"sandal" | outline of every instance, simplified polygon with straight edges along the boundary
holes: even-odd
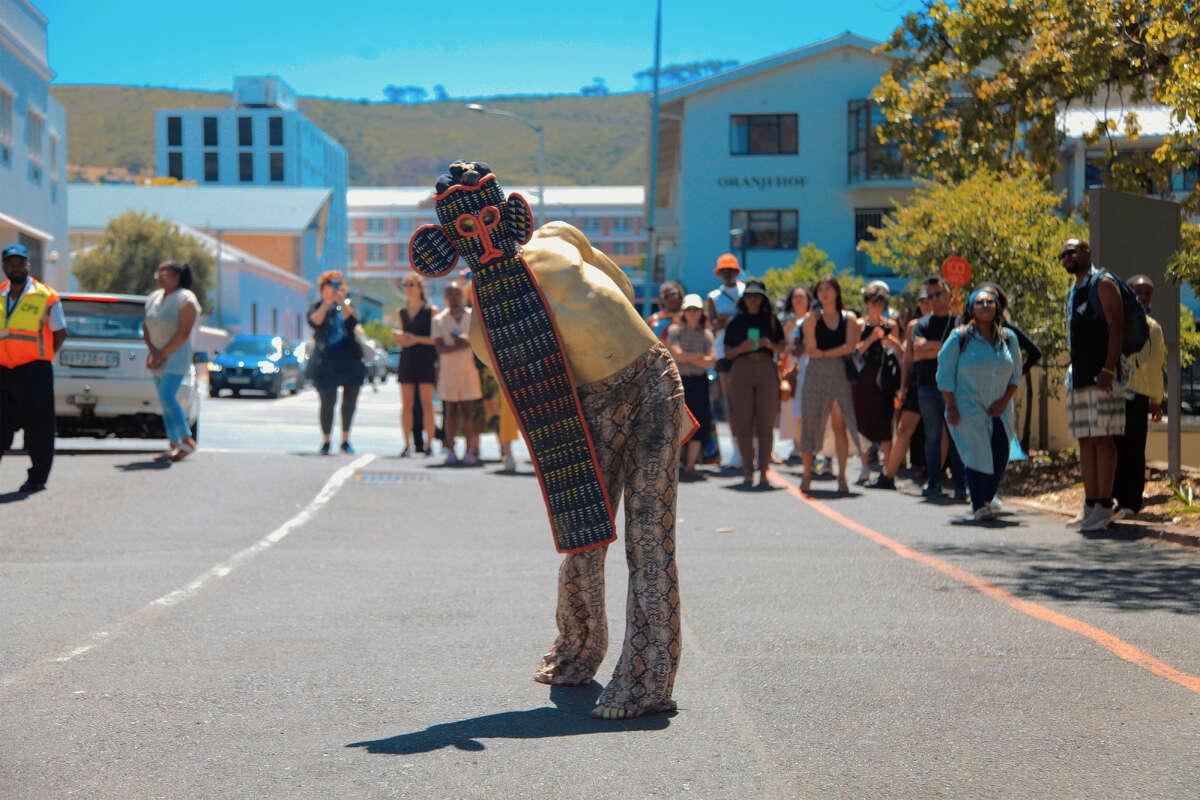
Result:
[[[172,456],[170,460],[173,462],[178,462],[183,460],[193,453],[197,449],[183,442]]]
[[[174,461],[177,450],[173,448],[164,453],[162,453],[152,459],[154,460],[152,461],[160,463]]]

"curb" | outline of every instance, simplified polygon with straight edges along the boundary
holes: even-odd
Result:
[[[1158,524],[1145,523],[1134,520],[1125,520],[1115,524],[1136,533],[1136,539],[1155,539],[1183,546],[1200,548],[1200,534],[1180,528]],[[1004,502],[1054,516],[1069,517],[1070,515],[1060,509],[1034,501],[1021,498],[1004,497]]]

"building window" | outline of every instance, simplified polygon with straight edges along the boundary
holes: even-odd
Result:
[[[58,148],[59,140],[58,136],[52,134],[49,138],[48,163],[49,171],[50,195],[52,203],[57,201],[57,185],[59,181],[58,158]]]
[[[269,118],[269,146],[276,147],[283,147],[283,118],[278,116],[273,116]]]
[[[238,117],[238,145],[242,147],[249,147],[253,145],[253,121],[252,117],[244,116]]]
[[[848,183],[855,183],[864,181],[900,178],[910,174],[903,163],[898,145],[880,143],[875,131],[881,117],[872,100],[851,100],[848,105]]]
[[[731,140],[730,151],[731,155],[761,155],[796,154],[798,150],[798,116],[794,114],[758,114],[754,115],[731,115]]]
[[[367,249],[367,262],[377,264],[385,262],[386,258],[386,246],[383,244],[368,244]]]
[[[381,217],[369,217],[366,219],[365,230],[366,233],[377,234],[381,234],[385,233],[385,219]]]
[[[168,173],[169,177],[179,180],[183,180],[183,156],[180,151],[168,152]]]
[[[7,165],[11,164],[11,160],[13,141],[13,128],[14,124],[13,111],[13,96],[6,91],[0,89],[0,164]]]
[[[1200,164],[1193,164],[1189,166],[1181,169],[1176,169],[1172,171],[1172,190],[1175,192],[1190,192],[1200,181]]]
[[[736,210],[731,212],[730,228],[743,231],[743,242],[737,246],[731,245],[731,249],[739,249],[743,246],[747,249],[778,249],[795,250],[798,245],[798,212],[794,210]]]
[[[883,227],[883,218],[891,212],[892,208],[859,208],[854,210],[855,246],[855,269],[860,275],[875,276],[886,276],[894,274],[892,270],[875,264],[866,253],[856,249],[859,243],[865,241],[875,241],[875,236],[870,230]]]
[[[273,152],[269,154],[270,181],[275,182],[284,182],[284,154],[281,152]]]
[[[617,217],[612,219],[612,233],[626,233],[632,230],[632,219],[627,217]]]
[[[40,165],[43,163],[43,141],[45,134],[45,117],[32,109],[28,109],[27,116],[26,142],[28,149],[28,158]]]
[[[631,251],[630,243],[623,241],[616,241],[611,244],[611,253],[614,255],[628,255]]]
[[[204,178],[205,182],[215,182],[219,181],[219,160],[217,152],[206,152],[204,155]]]
[[[172,116],[167,118],[167,143],[168,147],[182,147],[182,118],[177,116]]]
[[[239,154],[239,182],[254,182],[254,161],[252,152],[243,152]]]
[[[217,117],[207,116],[203,118],[203,145],[206,147],[214,147],[218,146],[218,121]]]

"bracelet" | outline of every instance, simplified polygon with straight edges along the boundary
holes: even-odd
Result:
[[[1116,370],[1112,369],[1105,368],[1101,370],[1101,374],[1107,374],[1114,378],[1116,377]]]

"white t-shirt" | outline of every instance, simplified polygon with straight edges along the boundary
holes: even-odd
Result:
[[[482,399],[482,390],[478,371],[475,366],[473,353],[469,347],[454,352],[440,353],[437,393],[445,401],[456,402]],[[456,320],[448,307],[433,318],[431,336],[445,345],[453,344],[455,336],[467,337],[471,324],[471,309],[463,308],[461,317]]]
[[[167,296],[161,288],[149,295],[146,301],[144,323],[150,341],[156,349],[165,347],[177,333],[180,327],[180,315],[183,308],[188,305],[193,306],[197,314],[197,323],[201,307],[195,294],[188,289],[177,289]],[[192,336],[177,349],[169,355],[163,365],[151,372],[159,374],[187,374],[192,361],[193,352],[192,337],[195,333],[197,325],[193,324]]]
[[[732,286],[721,285],[707,294],[707,298],[712,301],[715,312],[719,314],[733,315],[737,313],[737,303],[745,289],[745,283],[739,280]],[[719,359],[724,358],[724,328],[715,333],[715,357]]]

